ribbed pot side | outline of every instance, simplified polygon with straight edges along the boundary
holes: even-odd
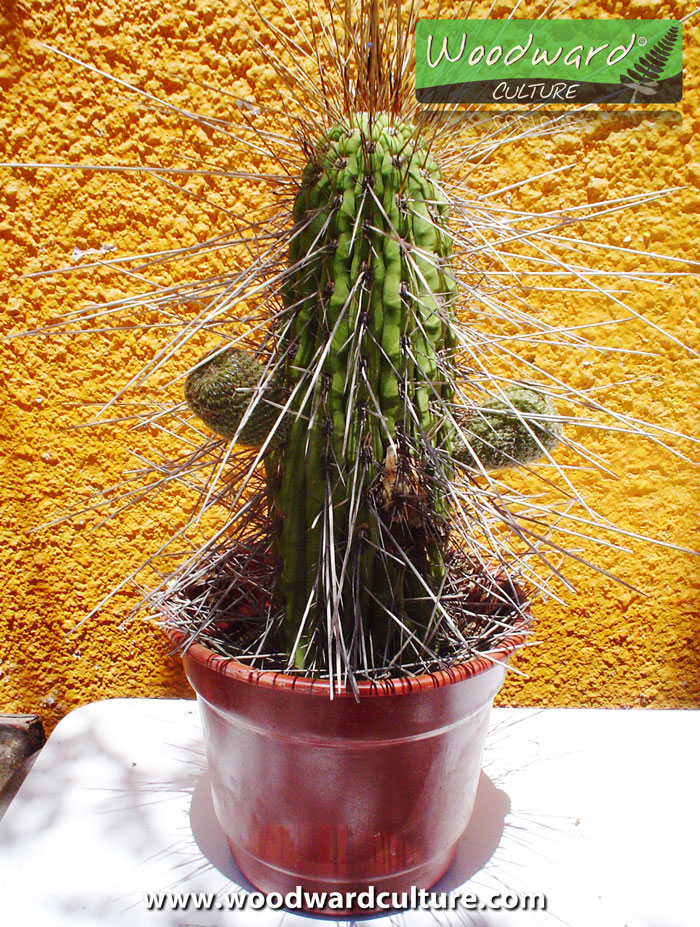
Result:
[[[185,668],[200,705],[215,809],[236,862],[246,877],[263,892],[316,891],[362,892],[374,885],[376,892],[430,888],[447,870],[473,810],[491,704],[505,677],[508,656],[525,640],[525,630],[517,631],[490,654],[437,673],[361,685],[359,701],[347,693],[329,698],[328,683],[267,671],[256,671],[193,643],[183,655]]]

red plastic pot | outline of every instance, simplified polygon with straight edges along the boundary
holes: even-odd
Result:
[[[473,808],[491,704],[504,679],[508,657],[525,640],[525,624],[494,651],[448,670],[411,678],[361,684],[359,702],[351,694],[329,696],[328,683],[267,671],[256,671],[193,643],[183,655],[186,672],[200,703],[216,813],[240,870],[260,891],[288,893],[300,886],[306,891],[363,892],[373,885],[377,893],[430,888],[448,869]]]

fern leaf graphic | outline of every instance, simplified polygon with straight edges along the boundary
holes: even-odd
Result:
[[[620,80],[625,86],[629,86],[629,77],[636,84],[648,86],[648,82],[656,82],[662,73],[677,42],[680,34],[679,26],[673,25],[666,33],[645,55],[640,57],[634,65],[624,74],[620,75]]]

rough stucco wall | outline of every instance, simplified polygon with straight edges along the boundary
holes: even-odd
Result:
[[[126,330],[110,340],[103,335],[9,340],[0,345],[3,357],[2,606],[0,633],[0,707],[5,711],[39,711],[51,725],[70,709],[96,698],[129,695],[179,696],[189,692],[177,660],[169,658],[161,633],[144,623],[118,628],[135,596],[122,591],[98,616],[67,636],[75,624],[184,518],[191,500],[174,491],[147,508],[91,532],[80,521],[27,535],[85,488],[115,484],[154,437],[111,429],[75,430],[87,417],[79,403],[107,400],[153,353],[150,337]],[[36,37],[181,106],[226,118],[234,103],[212,86],[262,100],[274,98],[274,75],[251,54],[245,35],[235,25],[235,6],[190,0],[93,3],[7,0],[0,11],[0,161],[186,165],[189,156],[222,165],[241,156],[213,135],[32,44]],[[89,263],[95,256],[75,253],[110,246],[109,258],[195,244],[226,228],[225,208],[246,217],[262,194],[255,181],[234,184],[212,178],[169,178],[201,197],[187,199],[154,175],[0,168],[0,308],[6,332],[41,326],[61,311],[135,291],[139,282],[108,269],[28,278],[26,274]],[[516,665],[531,678],[510,677],[500,701],[515,704],[680,707],[700,706],[700,560],[672,550],[635,544],[633,554],[599,551],[600,564],[644,592],[632,592],[582,568],[568,571],[577,588],[567,608],[552,602],[538,606],[537,645],[519,656]],[[688,22],[684,40],[685,98],[666,119],[617,116],[550,139],[535,140],[496,158],[469,179],[480,193],[571,161],[575,170],[514,192],[513,206],[586,202],[663,187],[684,188],[627,216],[601,220],[597,234],[616,243],[697,260],[700,149],[695,142],[699,121],[697,27]],[[609,437],[604,450],[620,480],[580,474],[592,504],[621,525],[685,547],[697,547],[697,468],[649,444]],[[651,416],[686,433],[698,434],[697,365],[683,350],[634,322],[615,343],[656,353],[635,362],[636,383],[615,393],[613,402],[643,418]],[[670,291],[635,285],[632,306],[681,339],[700,349],[697,279],[679,275]],[[681,17],[693,9],[690,3],[612,2],[582,3],[566,15],[577,17]],[[572,356],[561,376],[579,388],[614,384],[621,378],[616,356]],[[152,269],[149,274],[162,285],[219,270],[233,257],[220,254]],[[601,309],[568,292],[546,308],[563,320],[600,318]],[[516,15],[535,17],[547,4],[524,3]],[[507,17],[514,4],[496,3],[492,16]],[[617,266],[635,269],[635,258],[620,255]],[[280,16],[272,2],[261,5],[267,14]]]

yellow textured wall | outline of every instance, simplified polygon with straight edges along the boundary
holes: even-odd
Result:
[[[145,334],[126,331],[108,340],[104,335],[8,340],[2,344],[2,529],[0,647],[0,711],[39,711],[50,725],[71,708],[97,698],[125,695],[184,695],[188,690],[177,660],[170,658],[160,632],[142,623],[119,627],[135,596],[125,590],[92,621],[67,635],[76,622],[185,519],[190,499],[173,491],[143,511],[91,532],[80,521],[27,535],[85,488],[115,484],[153,436],[72,428],[87,417],[79,403],[105,400],[149,358],[153,344]],[[235,22],[236,4],[199,0],[114,2],[6,0],[0,9],[0,161],[185,165],[187,157],[240,166],[242,157],[233,144],[173,116],[32,43],[37,38],[185,108],[227,118],[233,101],[210,86],[262,100],[274,98],[275,76],[255,55]],[[226,228],[223,208],[248,216],[263,193],[255,181],[233,183],[211,178],[170,178],[208,201],[180,197],[161,179],[143,174],[0,168],[0,309],[5,333],[41,326],[61,311],[137,291],[139,282],[106,269],[38,277],[26,275],[90,262],[76,253],[109,246],[108,258],[195,244]],[[510,677],[500,701],[521,704],[684,707],[700,705],[700,560],[669,549],[635,545],[634,553],[600,552],[599,562],[644,592],[631,592],[583,569],[569,571],[578,589],[567,608],[548,602],[538,606],[537,645],[518,657],[517,666],[531,678]],[[698,260],[700,166],[697,26],[684,27],[685,99],[668,119],[630,120],[621,115],[589,125],[583,132],[529,142],[496,158],[471,179],[480,192],[573,161],[575,171],[516,191],[514,206],[588,202],[663,187],[683,188],[626,216],[601,220],[597,233],[628,246]],[[581,475],[593,505],[624,526],[685,547],[697,547],[697,468],[645,443],[608,437],[604,449],[620,480]],[[655,357],[640,357],[633,371],[639,382],[615,394],[611,402],[643,418],[653,417],[686,433],[698,434],[698,365],[684,351],[636,322],[620,337],[625,346],[657,352]],[[632,305],[676,336],[700,349],[697,279],[688,275],[675,277],[672,290],[634,289]],[[692,3],[605,2],[576,5],[569,17],[681,17],[692,10]],[[600,356],[571,358],[561,375],[578,388],[617,382],[617,359]],[[222,255],[155,269],[151,274],[161,285],[225,267]],[[556,310],[562,320],[586,319],[589,308],[578,295],[562,294]],[[537,16],[545,2],[521,4],[517,16]],[[492,15],[506,17],[514,4],[497,2]],[[272,17],[280,15],[271,1],[260,6]],[[635,259],[620,257],[619,267],[634,269]],[[673,269],[687,273],[692,266],[680,262]]]

